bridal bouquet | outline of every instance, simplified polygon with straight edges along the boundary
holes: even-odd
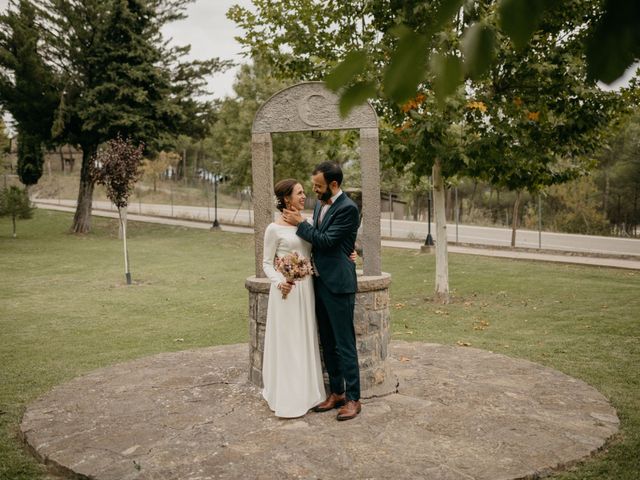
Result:
[[[309,259],[301,255],[297,252],[293,252],[282,257],[275,257],[275,264],[276,270],[283,274],[288,283],[292,284],[296,281],[300,280],[313,273],[312,265]],[[287,299],[287,294],[283,293],[282,298]]]

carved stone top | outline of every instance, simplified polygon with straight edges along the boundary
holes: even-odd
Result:
[[[378,124],[376,112],[368,103],[354,107],[346,118],[341,117],[339,111],[339,97],[325,87],[324,82],[304,82],[279,91],[263,104],[256,114],[252,128],[252,133],[265,133],[348,129],[377,128]]]

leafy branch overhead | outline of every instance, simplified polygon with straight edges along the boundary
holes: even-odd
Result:
[[[437,5],[433,19],[426,27],[414,18],[429,7],[428,2],[411,2],[412,9],[399,24],[389,30],[396,39],[390,50],[380,83],[385,96],[400,105],[417,94],[420,83],[430,82],[437,97],[441,102],[457,90],[466,78],[480,79],[490,70],[496,55],[496,39],[500,36],[508,37],[515,52],[523,52],[544,25],[544,15],[560,15],[574,5],[567,0],[506,0],[479,2],[460,0],[441,0]],[[621,77],[627,68],[640,58],[640,1],[606,0],[591,3],[590,14],[567,35],[584,35],[582,46],[587,65],[588,80],[599,80],[609,84]],[[344,113],[363,101],[365,95],[376,91],[376,84],[366,79],[367,51],[363,48],[351,50],[346,56],[326,77],[327,86],[335,91],[342,90],[341,109]],[[447,39],[447,26],[453,22],[461,41],[457,45]],[[430,39],[438,36],[443,38],[441,49],[429,50]]]

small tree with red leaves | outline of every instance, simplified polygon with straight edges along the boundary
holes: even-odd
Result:
[[[117,206],[121,227],[124,246],[125,266],[125,273],[127,284],[131,284],[131,278],[127,246],[126,229],[126,218],[125,213],[129,197],[141,173],[140,167],[143,157],[143,144],[135,146],[130,138],[122,139],[118,134],[117,138],[108,141],[103,149],[98,151],[91,165],[92,179],[98,184],[105,185],[107,197]]]

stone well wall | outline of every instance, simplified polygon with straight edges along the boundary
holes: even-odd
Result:
[[[358,288],[354,316],[354,323],[359,359],[361,387],[361,397],[366,398],[388,394],[396,391],[397,381],[387,364],[388,347],[390,338],[389,286],[391,281],[391,276],[385,272],[378,276],[358,276]],[[262,366],[264,347],[264,340],[270,283],[268,279],[253,276],[246,279],[245,286],[249,292],[249,330],[250,334],[249,353],[249,381],[258,386],[262,387]]]

